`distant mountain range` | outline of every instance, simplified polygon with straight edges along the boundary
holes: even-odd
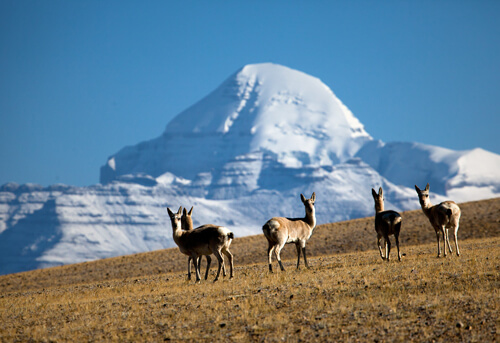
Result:
[[[174,118],[160,137],[124,148],[110,157],[101,169],[100,184],[88,187],[20,185],[10,183],[0,187],[0,274],[165,248],[174,246],[166,207],[194,206],[194,225],[212,223],[229,227],[238,236],[261,233],[261,225],[272,216],[302,216],[304,211],[299,198],[300,192],[309,197],[314,190],[317,196],[316,208],[318,224],[373,215],[374,211],[370,188],[384,187],[387,208],[398,210],[417,209],[419,205],[413,186],[430,183],[434,202],[449,198],[462,202],[500,196],[500,155],[480,149],[458,151],[417,143],[396,142],[388,143],[373,139],[365,130],[362,124],[325,84],[315,77],[276,64],[257,64],[244,67],[231,76],[210,94]]]

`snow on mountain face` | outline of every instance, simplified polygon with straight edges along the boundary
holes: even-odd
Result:
[[[457,170],[456,160],[460,157],[462,153],[457,151],[416,143],[384,143],[380,141],[372,141],[359,150],[356,155],[375,169],[383,176],[387,178],[396,184],[411,188],[415,185],[425,185],[428,181],[432,186],[432,191],[441,194],[446,194],[446,183],[450,176],[457,174]]]
[[[356,155],[376,170],[384,177],[397,185],[410,188],[416,185],[423,187],[430,182],[432,192],[448,196],[458,202],[472,201],[500,196],[500,156],[479,148],[465,151],[458,151],[417,143],[406,143],[402,142],[386,143],[379,141],[371,141],[366,144],[358,151]]]
[[[300,200],[300,193],[310,196],[315,191],[317,196],[316,212],[318,224],[365,216],[373,213],[373,203],[366,200],[365,191],[372,185],[383,185],[388,206],[402,210],[414,207],[417,200],[410,189],[401,189],[384,180],[376,171],[359,160],[352,160],[332,167],[322,167],[287,171],[281,170],[282,180],[278,180],[280,190],[260,189],[244,196],[225,200],[214,200],[188,195],[185,188],[191,185],[171,174],[164,174],[155,185],[145,185],[128,182],[119,182],[82,188],[66,186],[62,191],[38,187],[36,192],[4,186],[0,188],[0,217],[6,229],[0,234],[0,275],[38,268],[55,266],[121,255],[173,247],[172,230],[166,207],[177,210],[179,206],[194,207],[193,219],[195,227],[207,223],[214,223],[228,227],[238,237],[261,233],[262,224],[273,216],[304,217],[304,207]]]
[[[179,206],[194,207],[194,226],[211,223],[229,227],[237,237],[261,233],[261,226],[272,216],[299,217],[305,215],[299,194],[309,196],[316,191],[317,224],[374,215],[374,206],[370,188],[384,187],[386,209],[403,210],[418,209],[419,205],[413,185],[423,186],[430,182],[432,202],[437,203],[448,198],[461,202],[500,196],[500,156],[480,149],[456,151],[418,143],[385,143],[371,138],[353,115],[319,79],[279,65],[259,64],[246,66],[233,75],[212,93],[173,119],[161,137],[125,148],[109,158],[101,170],[101,184],[82,188],[60,185],[44,188],[40,186],[8,184],[0,187],[0,274],[109,257],[175,246],[166,207],[177,210]]]
[[[330,165],[347,160],[366,142],[372,140],[361,124],[333,93],[329,88],[318,79],[298,71],[274,64],[260,64],[246,66],[229,78],[212,93],[173,119],[168,125],[163,135],[159,138],[124,149],[110,158],[107,164],[101,170],[101,183],[108,183],[120,175],[142,173],[157,177],[166,172],[189,179],[194,179],[200,173],[219,169],[223,165],[239,156],[257,152],[263,153],[286,167],[297,168],[304,166]]]

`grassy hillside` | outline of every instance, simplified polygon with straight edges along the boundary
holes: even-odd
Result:
[[[187,257],[179,252],[178,248],[173,248],[145,253],[124,256],[96,261],[22,273],[0,276],[0,293],[22,290],[27,290],[78,283],[85,283],[124,278],[157,275],[170,272],[187,272]],[[376,234],[374,230],[374,216],[343,222],[318,225],[307,245],[308,256],[322,256],[357,251],[376,250]],[[459,242],[472,238],[500,237],[500,198],[460,204],[462,211],[459,233]],[[406,248],[410,246],[436,242],[436,236],[422,210],[402,212],[403,222],[400,238],[403,253],[407,253]],[[255,263],[267,263],[267,242],[262,234],[258,235],[236,238],[231,245],[231,250],[235,256],[235,266],[239,266]],[[296,251],[294,245],[287,245],[282,252],[282,259],[296,259]],[[437,252],[436,244],[429,246],[426,251],[432,258]],[[171,236],[172,232],[171,227],[165,227],[165,234]],[[394,250],[390,256],[396,256],[394,239],[392,239]],[[284,267],[294,265],[289,262]],[[374,251],[374,257],[380,256]],[[315,207],[321,206],[319,201]]]
[[[498,340],[500,272],[500,199],[460,204],[463,212],[459,234],[462,256],[451,255],[446,258],[436,258],[435,233],[421,211],[405,212],[401,239],[404,262],[382,262],[376,249],[373,217],[319,226],[308,244],[311,269],[295,271],[295,247],[287,246],[284,254],[293,259],[285,261],[286,273],[267,273],[266,242],[262,235],[236,239],[232,246],[236,267],[235,279],[197,284],[185,280],[187,259],[176,248],[36,271],[0,276],[0,341],[144,341],[194,340],[203,341],[340,341],[493,341]],[[166,228],[166,234],[171,234],[170,228]],[[212,280],[216,271],[212,268]]]

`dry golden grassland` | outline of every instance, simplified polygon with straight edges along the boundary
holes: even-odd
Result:
[[[261,235],[236,239],[231,248],[235,256],[235,279],[212,282],[216,269],[212,268],[210,279],[199,284],[186,281],[187,258],[176,249],[165,250],[4,276],[0,276],[0,341],[121,341],[292,341],[365,341],[376,342],[439,341],[492,342],[498,340],[500,300],[500,198],[461,205],[463,213],[459,235],[462,256],[451,255],[438,259],[434,232],[420,210],[403,213],[404,222],[401,237],[404,257],[402,262],[381,260],[378,252],[372,218],[319,226],[308,244],[310,269],[295,270],[295,248],[289,245],[284,249],[291,259],[284,261],[286,272],[267,273],[266,239]],[[166,234],[171,234],[171,229],[166,227]]]

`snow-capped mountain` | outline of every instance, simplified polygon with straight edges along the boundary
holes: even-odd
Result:
[[[274,64],[248,65],[233,75],[212,93],[173,119],[161,137],[126,148],[111,157],[108,162],[101,170],[101,183],[108,183],[121,175],[143,173],[156,177],[168,172],[187,179],[195,180],[199,173],[211,173],[237,158],[255,162],[268,158],[287,168],[332,165],[349,159],[363,144],[371,139],[361,124],[333,93],[329,88],[318,79],[298,71]]]
[[[165,248],[174,246],[171,229],[166,207],[194,206],[194,225],[213,223],[227,226],[238,236],[260,233],[262,224],[272,216],[303,216],[304,210],[299,198],[300,192],[309,197],[314,190],[317,196],[316,208],[318,224],[373,215],[372,187],[384,187],[387,208],[398,210],[417,209],[419,205],[413,186],[430,183],[434,203],[449,197],[460,202],[500,196],[500,156],[480,149],[456,151],[418,143],[385,143],[370,136],[359,121],[325,84],[318,79],[298,71],[274,64],[247,65],[231,76],[209,95],[174,118],[160,137],[125,148],[110,157],[101,170],[101,184],[89,187],[19,185],[9,184],[0,187],[0,274]]]
[[[410,187],[415,184],[424,186],[428,181],[432,186],[432,192],[444,195],[461,202],[496,197],[500,194],[499,174],[500,168],[500,156],[479,148],[463,151],[458,151],[417,143],[411,143],[399,142],[386,144],[380,141],[371,141],[366,144],[358,151],[356,155],[376,170],[384,177],[399,185]]]

